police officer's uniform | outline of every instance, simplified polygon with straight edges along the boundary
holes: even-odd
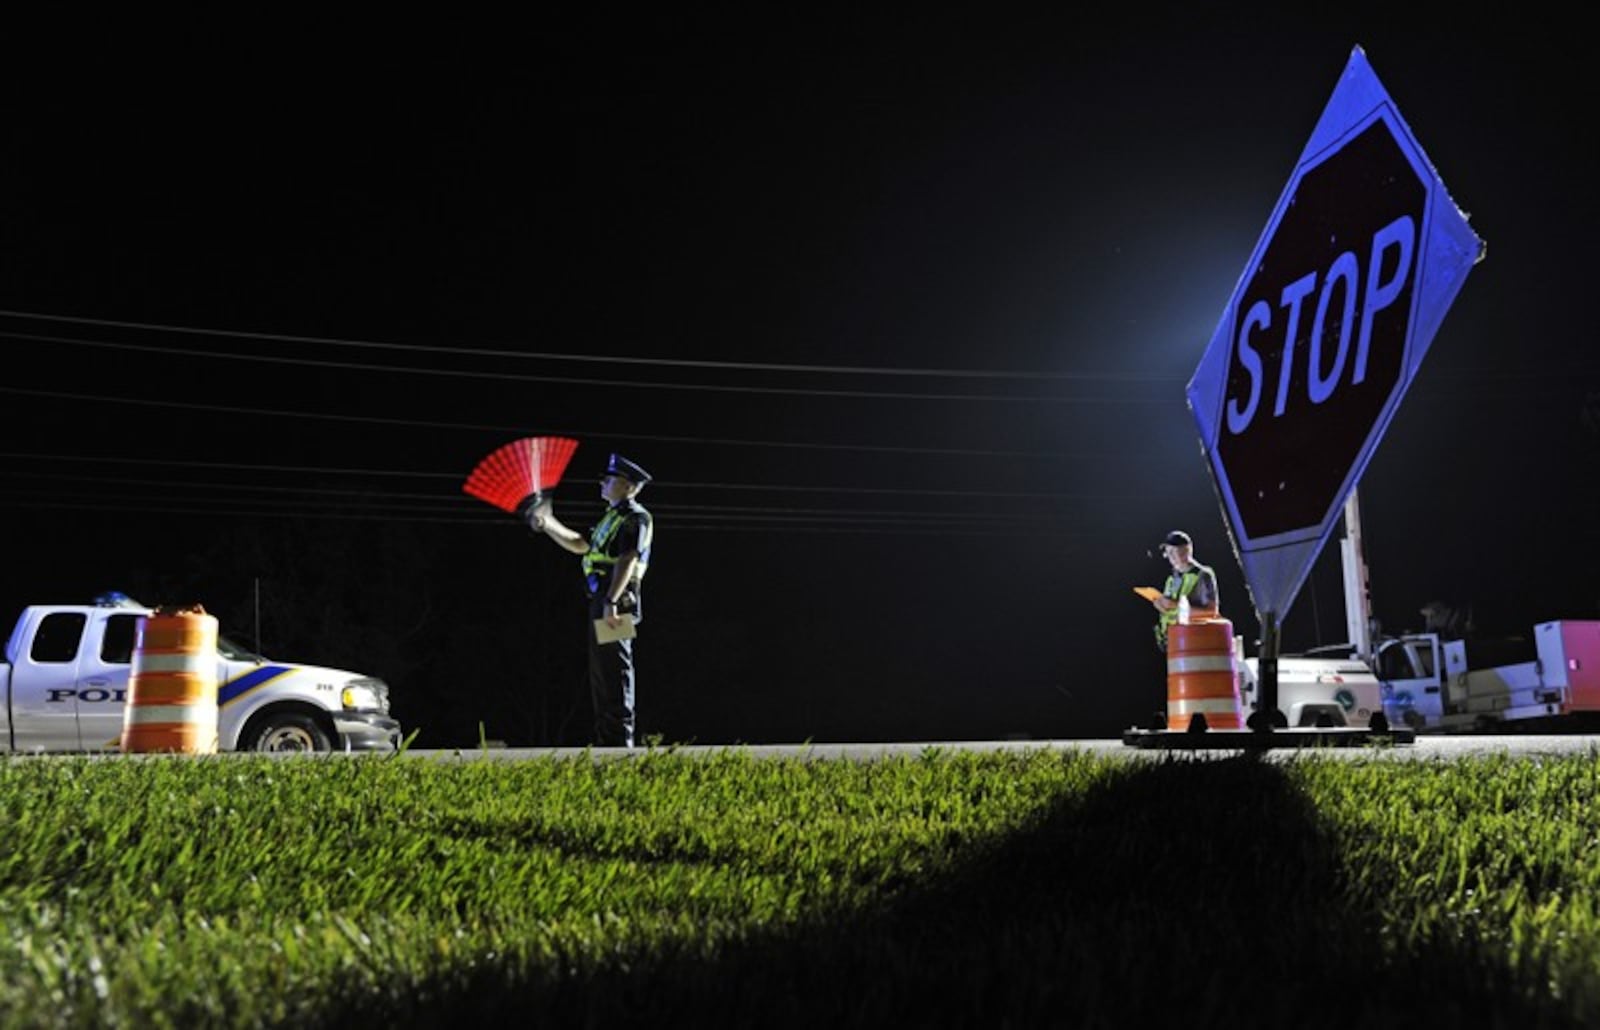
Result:
[[[617,557],[632,550],[638,553],[628,584],[618,599],[617,613],[632,615],[636,625],[642,620],[641,583],[649,562],[653,536],[653,517],[635,498],[627,498],[610,507],[592,529],[582,563],[588,600],[588,669],[595,721],[595,741],[601,746],[633,747],[635,724],[635,686],[634,639],[628,638],[601,644],[593,626],[606,615],[606,601],[610,597]],[[622,477],[639,486],[652,479],[640,466],[619,455],[612,454],[604,475]]]

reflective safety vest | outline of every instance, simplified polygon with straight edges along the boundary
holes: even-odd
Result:
[[[1177,600],[1188,597],[1200,580],[1202,572],[1198,566],[1180,574],[1175,571],[1169,575],[1163,594],[1170,599]],[[1180,616],[1180,610],[1178,606],[1161,612],[1154,632],[1158,643],[1165,648],[1170,626],[1177,622]],[[1191,618],[1203,615],[1216,615],[1216,608],[1202,609],[1191,609]]]
[[[633,568],[632,579],[636,581],[642,579],[647,569],[654,523],[648,511],[635,504],[630,506],[617,505],[608,509],[592,531],[588,550],[582,558],[583,572],[586,578],[597,576],[609,578],[618,559],[611,549],[617,535],[630,517],[637,517],[639,524],[637,545],[638,559]]]

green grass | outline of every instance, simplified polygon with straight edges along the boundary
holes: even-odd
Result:
[[[658,749],[623,760],[381,757],[15,758],[0,760],[0,1009],[3,1026],[471,1025],[492,1020],[523,1025],[1117,1026],[1182,1019],[1185,1026],[1578,1026],[1600,1022],[1600,757],[1468,758],[1449,763],[1302,756],[1286,762],[1174,756],[1139,762],[1053,749],[851,760],[759,760],[734,750],[694,756]]]

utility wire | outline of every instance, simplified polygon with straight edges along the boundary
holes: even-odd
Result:
[[[1024,502],[1043,500],[1112,501],[1139,499],[1145,495],[1109,494],[1103,491],[1057,492],[840,486],[776,483],[768,484],[651,480],[652,493],[666,487],[679,489],[840,494],[877,494],[956,498],[982,498]],[[459,473],[365,468],[271,465],[146,458],[119,458],[14,452],[0,452],[0,460],[10,460],[122,465],[153,465],[228,471],[440,479],[461,482],[466,478]],[[226,487],[248,484],[195,483],[179,480],[112,478],[88,474],[29,472],[0,473],[0,478],[31,478],[156,486],[191,485]],[[317,488],[254,486],[250,489],[362,494],[370,491]],[[411,497],[434,497],[439,495],[384,492],[384,496]]]
[[[1171,397],[1117,398],[1101,396],[1036,396],[1013,394],[963,394],[823,389],[694,383],[673,383],[435,368],[233,353],[40,335],[0,329],[3,338],[95,348],[219,360],[406,375],[599,387],[609,390],[627,389],[823,397],[848,399],[1071,404],[1171,404]]]
[[[471,497],[371,491],[340,491],[237,484],[101,480],[78,477],[63,489],[11,489],[6,495],[8,503],[26,499],[43,503],[56,500],[105,500],[107,487],[118,487],[117,502],[153,500],[152,496],[125,489],[134,486],[160,491],[154,499],[203,508],[208,505],[246,502],[267,508],[296,506],[308,512],[333,508],[369,509],[386,512],[464,512],[486,518],[504,517]],[[1042,508],[1010,506],[988,511],[954,511],[925,508],[893,509],[776,505],[687,504],[664,502],[651,504],[652,510],[669,514],[701,517],[842,518],[878,518],[917,521],[961,520],[1033,522],[1052,518]]]
[[[0,309],[0,317],[29,321],[193,336],[385,351],[481,357],[516,360],[816,374],[840,375],[1077,382],[1186,383],[1189,377],[1107,372],[1053,372],[1037,370],[956,369],[906,366],[860,366],[645,357],[610,354],[588,354],[349,339],[175,325]],[[1496,379],[1566,377],[1576,372],[1591,372],[1600,366],[1594,361],[1580,361],[1560,368],[1544,365],[1534,368],[1448,368],[1429,373],[1452,378],[1486,377]]]
[[[0,309],[0,316],[27,320],[201,336],[342,347],[518,359],[649,366],[829,374],[1024,380],[1182,382],[1175,377],[1138,376],[1113,373],[1059,373],[1020,371],[824,365],[661,358],[528,351],[416,344],[290,335],[65,316]]]
[[[460,508],[466,498],[390,491],[335,491],[255,484],[178,483],[127,478],[86,477],[96,485],[144,486],[164,491],[161,498],[118,497],[118,510],[174,515],[366,519],[360,509],[369,504],[388,521],[504,524],[507,519],[484,512],[462,518],[437,508],[438,501]],[[703,529],[749,530],[759,525],[816,531],[852,531],[879,525],[892,531],[993,532],[996,527],[1038,523],[1041,518],[1025,512],[976,513],[819,508],[665,504],[656,509],[669,517],[691,519]],[[0,329],[0,337],[143,353],[405,374],[671,389],[885,399],[1070,401],[1072,399],[650,383],[523,375],[257,355],[220,354],[210,351],[22,333]],[[255,408],[0,387],[0,393],[78,403],[130,405],[206,412],[478,431],[527,432],[521,428]],[[217,470],[411,477],[462,481],[462,473],[253,465],[140,458],[118,459],[12,454],[9,458],[125,465],[135,464]],[[629,434],[630,440],[816,450],[994,457],[1061,458],[1058,454],[977,449],[802,443]],[[1091,499],[1078,495],[894,488],[742,484],[677,484],[663,480],[658,487],[737,491],[884,494],[917,494],[927,497],[1035,500],[1042,498]],[[958,377],[970,375],[959,370],[866,368],[618,358],[619,363],[787,372]],[[605,361],[594,355],[531,355],[526,353],[223,332],[208,335],[481,357]],[[82,505],[72,504],[73,494],[10,495],[13,507],[97,508],[98,492]],[[0,315],[131,329],[206,334],[204,330],[42,316],[0,311]],[[1135,379],[1131,377],[974,372],[968,377],[995,379]],[[352,498],[356,511],[308,509],[308,504],[329,496]],[[610,440],[609,435],[567,430],[561,434]],[[177,490],[200,488],[205,497],[175,495]],[[1096,403],[1113,399],[1090,397]]]
[[[520,526],[524,523],[507,513],[488,511],[454,514],[437,506],[410,504],[401,505],[375,500],[357,504],[309,509],[291,499],[231,499],[222,497],[169,494],[154,498],[118,498],[118,512],[129,510],[129,505],[159,505],[168,512],[203,518],[222,513],[260,517],[285,514],[311,519],[361,516],[389,521],[447,521],[465,524],[495,525],[510,521]],[[669,506],[653,505],[651,509],[657,520],[728,523],[759,522],[766,524],[889,525],[936,527],[1019,527],[1044,525],[1052,520],[1039,513],[999,512],[987,515],[980,513],[760,508],[724,511],[709,509],[681,512]],[[25,505],[38,508],[78,508],[103,503],[103,495],[85,492],[72,492],[38,496],[27,493],[8,496],[9,507]]]
[[[168,505],[118,499],[117,515],[168,515],[184,517],[267,519],[287,519],[299,521],[375,521],[391,524],[415,524],[477,526],[497,530],[528,530],[524,524],[509,518],[423,516],[376,509],[371,513],[349,512],[307,512],[299,510],[268,510],[232,507],[201,511]],[[863,524],[841,524],[839,519],[819,524],[758,520],[745,516],[728,516],[725,523],[711,516],[697,515],[694,521],[672,523],[672,532],[817,533],[844,533],[937,536],[961,535],[1015,536],[1015,527],[959,525],[923,525],[894,522],[870,522]],[[24,498],[8,500],[9,508],[45,511],[104,511],[104,500],[73,502],[41,502]]]
[[[75,502],[103,502],[108,490],[114,490],[119,511],[133,504],[181,505],[189,514],[204,515],[224,506],[237,514],[244,503],[259,515],[293,509],[311,518],[367,511],[389,515],[466,515],[465,521],[497,521],[505,518],[463,492],[446,494],[387,490],[290,486],[249,483],[95,476],[69,473],[0,474],[0,483],[14,484],[5,494],[8,505],[75,507]],[[1037,503],[1021,505],[1009,503],[1023,497],[1035,502],[1042,498],[1105,501],[1101,496],[1031,495],[949,491],[945,497],[959,500],[1005,498],[1007,505],[980,511],[942,510],[925,507],[907,508],[818,507],[777,504],[681,503],[670,501],[651,505],[660,514],[674,519],[737,520],[843,523],[887,520],[902,524],[1036,524],[1052,522],[1056,517]],[[48,484],[44,489],[33,487],[33,483]]]
[[[426,429],[442,429],[528,435],[531,431],[525,426],[462,423],[258,408],[175,401],[160,401],[114,396],[0,386],[0,394],[99,404],[110,404],[292,419],[303,419],[396,426]],[[629,433],[626,437],[629,441],[832,451],[1044,459],[1074,459],[1082,456],[1060,452],[921,447],[863,444],[841,444]],[[545,429],[539,435],[558,435],[584,439],[613,440],[623,438],[617,434],[575,429]]]

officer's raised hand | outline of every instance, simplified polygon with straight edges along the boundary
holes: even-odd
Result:
[[[519,507],[522,516],[533,531],[537,532],[543,532],[551,518],[552,500],[549,496],[539,493],[534,493],[524,500]]]

